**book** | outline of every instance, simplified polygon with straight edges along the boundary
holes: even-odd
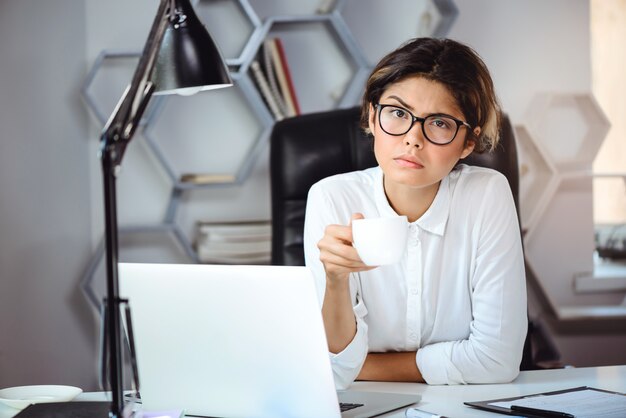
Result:
[[[276,43],[276,38],[266,40],[267,49],[271,64],[274,70],[274,74],[276,78],[279,89],[279,94],[284,102],[285,110],[285,114],[288,118],[296,115],[296,111],[289,88],[289,86],[280,56]]]
[[[316,11],[316,13],[321,14],[326,14],[332,12],[333,7],[335,6],[335,1],[337,0],[322,0]]]
[[[262,70],[258,60],[254,60],[251,64],[251,70],[253,74],[254,78],[262,96],[270,109],[276,120],[280,120],[284,119],[284,115],[281,111],[272,93],[269,85],[265,75]]]
[[[262,61],[262,66],[271,92],[275,100],[283,115],[290,116],[290,112],[281,93],[277,78],[275,65],[272,52],[273,48],[273,39],[266,39],[261,49]]]
[[[283,44],[280,38],[272,38],[272,49],[273,59],[275,66],[275,70],[286,106],[290,108],[293,116],[301,114],[300,107],[297,98],[291,74],[287,60]]]
[[[236,179],[234,175],[230,174],[213,174],[189,173],[181,174],[180,181],[184,183],[203,184],[231,183],[234,183]]]

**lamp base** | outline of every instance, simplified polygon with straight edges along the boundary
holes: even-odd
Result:
[[[34,404],[30,405],[17,414],[14,418],[104,418],[108,418],[111,407],[111,403],[107,401],[98,402],[84,401],[76,401],[74,402],[59,402]]]

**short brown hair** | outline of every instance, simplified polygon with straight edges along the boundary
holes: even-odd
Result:
[[[470,47],[457,41],[449,39],[423,38],[416,38],[410,40],[381,59],[372,72],[367,82],[361,105],[361,127],[369,133],[368,122],[370,104],[376,105],[388,86],[412,76],[419,76],[442,84],[450,91],[468,122],[473,128],[479,126],[482,132],[476,137],[473,132],[468,133],[475,142],[476,152],[490,151],[494,149],[499,139],[501,112],[489,71],[480,56]]]

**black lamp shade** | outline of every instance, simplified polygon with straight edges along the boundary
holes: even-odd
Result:
[[[233,85],[229,73],[220,52],[212,38],[202,23],[198,18],[188,0],[175,0],[175,10],[170,10],[167,18],[169,22],[164,34],[151,78],[155,86],[154,94],[168,94],[172,93],[185,94],[192,94],[198,91]]]

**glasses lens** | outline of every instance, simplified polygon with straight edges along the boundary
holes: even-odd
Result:
[[[424,131],[428,139],[434,143],[443,144],[451,142],[454,138],[458,130],[458,126],[455,120],[449,117],[443,116],[433,115],[426,118],[424,122]]]
[[[401,135],[407,132],[410,128],[412,124],[412,115],[404,109],[393,106],[385,106],[381,107],[379,119],[380,119],[380,124],[382,129],[389,134],[394,135]]]

